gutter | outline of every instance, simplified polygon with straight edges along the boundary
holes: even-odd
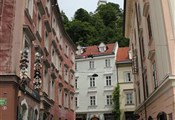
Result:
[[[125,22],[126,10],[126,0],[124,0],[124,7],[123,20],[123,36],[125,36]]]

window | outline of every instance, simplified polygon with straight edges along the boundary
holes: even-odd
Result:
[[[105,47],[100,47],[99,50],[100,52],[104,52],[105,51]]]
[[[89,61],[89,68],[92,69],[94,68],[94,61]]]
[[[65,55],[69,56],[68,55],[68,47],[69,46],[65,45]]]
[[[95,96],[90,96],[90,106],[95,106],[96,104],[96,100]]]
[[[28,77],[31,77],[31,41],[27,35],[25,33],[24,35],[24,49],[28,51],[28,59],[29,61],[27,70],[28,74]]]
[[[50,13],[50,0],[47,0],[46,6],[48,10],[49,15]]]
[[[71,59],[73,63],[75,59],[75,56],[73,52],[71,52]]]
[[[95,87],[95,77],[90,77],[90,87]]]
[[[42,21],[41,16],[38,12],[38,17],[37,30],[41,38],[42,34]]]
[[[141,57],[143,61],[145,57],[145,52],[144,41],[142,33],[141,34],[139,38],[140,45],[141,51]]]
[[[105,62],[105,67],[111,67],[110,64],[110,59],[106,59]]]
[[[143,80],[144,94],[146,98],[147,98],[149,94],[148,86],[147,73],[146,71],[143,76]]]
[[[78,86],[78,78],[76,78],[75,81],[75,87],[77,90]]]
[[[43,89],[45,90],[43,90],[48,96],[48,90],[49,80],[48,69],[44,64],[43,69],[43,75],[44,73],[43,78]]]
[[[33,0],[26,0],[26,9],[28,10],[29,14],[31,17],[32,19],[33,17]]]
[[[149,40],[151,40],[152,36],[152,30],[151,26],[150,15],[148,15],[147,20],[147,24],[148,30]]]
[[[131,92],[126,92],[126,104],[133,104],[133,93]]]
[[[75,64],[75,70],[77,70],[77,61]]]
[[[50,85],[50,99],[54,100],[55,94],[55,81],[51,76]]]
[[[49,48],[49,43],[48,34],[49,33],[45,32],[45,46],[48,52]]]
[[[75,97],[75,106],[78,107],[78,97]]]
[[[131,72],[125,72],[124,76],[125,74],[124,78],[125,76],[125,82],[131,82]]]
[[[68,93],[66,91],[64,97],[64,103],[65,101],[64,106],[64,107],[68,108]]]
[[[56,52],[53,45],[51,45],[51,61],[56,67]]]
[[[72,72],[70,72],[70,82],[73,87],[74,87],[75,83],[74,82],[74,73]]]
[[[111,86],[111,76],[106,76],[106,86]]]
[[[75,96],[71,95],[70,104],[71,109],[73,110],[74,108],[74,97]]]
[[[68,69],[65,65],[64,70],[64,78],[67,83],[68,81]]]
[[[107,105],[112,105],[112,95],[107,95],[106,98]]]
[[[152,64],[152,72],[153,78],[154,86],[156,89],[158,85],[157,82],[157,76],[156,69],[156,65],[155,60]]]
[[[59,88],[59,105],[62,105],[62,88],[63,87]]]
[[[168,113],[169,120],[173,120],[173,114],[171,112],[169,115]]]

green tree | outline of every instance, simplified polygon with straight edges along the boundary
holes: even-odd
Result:
[[[114,102],[113,107],[113,111],[115,115],[116,120],[120,120],[120,88],[118,84],[117,85],[114,89],[113,94],[113,104]]]
[[[75,12],[74,17],[75,18],[70,21],[65,17],[65,14],[62,14],[65,27],[67,32],[74,42],[83,46],[94,45],[100,44],[102,42],[107,43],[111,43],[118,42],[119,44],[119,46],[128,46],[129,44],[129,40],[124,37],[123,34],[123,12],[119,5],[117,4],[111,3],[107,3],[107,4],[99,6],[94,13],[91,12],[89,13],[85,10],[82,8],[79,9]]]
[[[74,19],[78,20],[82,22],[89,22],[91,18],[88,12],[82,8],[81,8],[77,10],[74,15]]]
[[[82,22],[78,20],[74,20],[70,22],[68,26],[70,27],[67,30],[67,31],[74,42],[74,43],[79,44],[85,46],[92,44],[94,44],[90,41],[93,41],[96,34],[96,32],[95,27],[91,26],[88,22]]]

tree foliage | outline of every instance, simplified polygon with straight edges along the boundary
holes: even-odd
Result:
[[[98,7],[94,13],[89,13],[85,10],[82,8],[79,9],[75,12],[74,17],[71,21],[69,21],[63,11],[61,14],[62,14],[63,22],[65,26],[67,32],[74,42],[75,44],[79,44],[83,46],[94,45],[96,45],[102,42],[107,43],[113,43],[117,41],[119,44],[119,46],[128,46],[129,44],[129,40],[123,37],[123,12],[119,5],[117,4],[112,3],[108,3],[104,5],[103,4]]]
[[[119,85],[117,85],[114,90],[113,93],[113,104],[114,102],[113,107],[113,111],[115,115],[116,120],[120,120],[120,89]]]

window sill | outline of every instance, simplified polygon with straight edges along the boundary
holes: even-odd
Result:
[[[91,106],[92,105],[88,106],[89,109],[93,109],[97,108],[97,105],[93,105]]]
[[[131,106],[135,104],[133,103],[131,104],[125,104],[125,106]]]

